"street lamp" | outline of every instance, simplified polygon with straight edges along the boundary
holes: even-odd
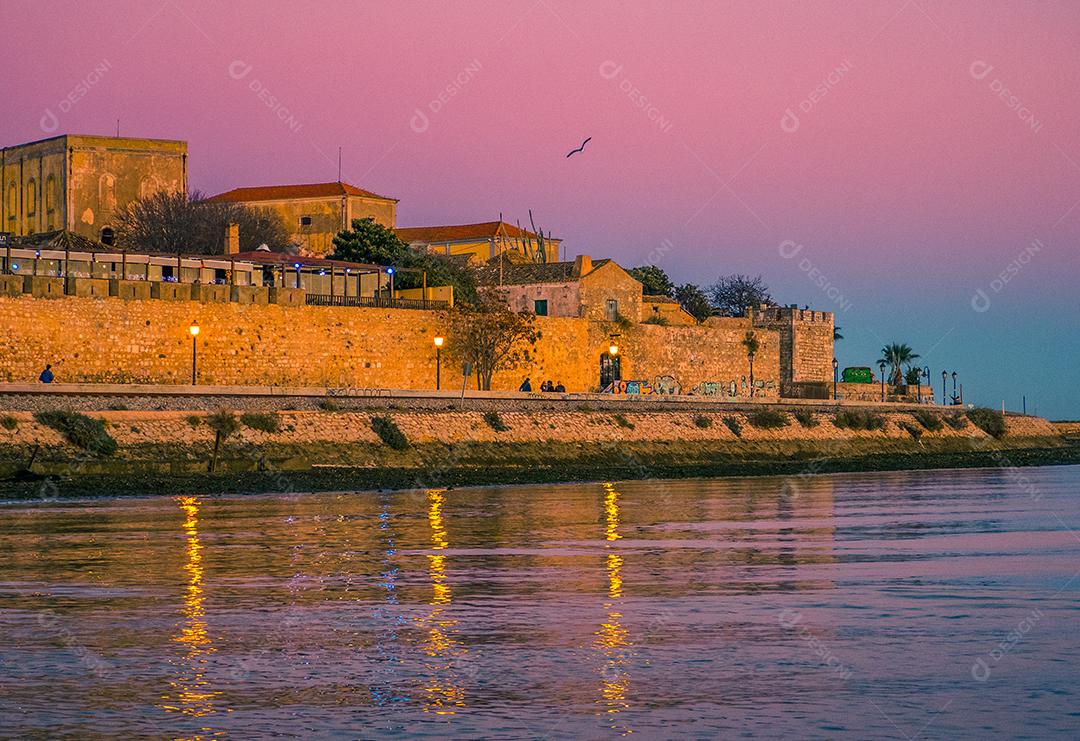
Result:
[[[196,385],[197,359],[197,337],[200,331],[200,327],[198,326],[197,322],[193,321],[189,328],[189,332],[192,338],[192,385]]]
[[[834,378],[833,401],[837,400],[837,394],[838,372],[838,361],[835,357],[832,361],[832,365],[834,373]]]
[[[931,398],[932,396],[932,390],[930,376],[930,371],[927,365],[923,367],[922,372],[927,382]],[[920,397],[921,395],[921,380],[920,382]]]
[[[617,355],[619,351],[618,345],[613,342],[609,345],[608,352],[609,350],[609,355],[613,357]]]
[[[955,405],[958,399],[957,394],[957,372],[953,370],[952,374],[953,388],[953,393],[952,397],[953,405]]]
[[[942,405],[946,405],[946,382],[948,374],[944,369],[942,372]]]
[[[886,364],[884,360],[879,361],[880,378],[881,386],[881,401],[884,402],[885,400],[885,370]]]
[[[394,282],[395,269],[392,267],[388,267],[386,271],[389,276],[390,288],[390,305],[392,306],[395,299]]]
[[[437,336],[434,338],[434,342],[436,349],[436,358],[437,366],[436,387],[437,391],[441,389],[441,348],[444,342],[444,338],[441,336]]]
[[[753,398],[755,393],[754,376],[753,370],[754,352],[748,352],[749,370],[750,399]]]

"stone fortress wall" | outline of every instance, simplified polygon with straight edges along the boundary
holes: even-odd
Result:
[[[230,299],[228,286],[207,286],[222,292],[204,292],[201,302],[158,300],[136,296],[95,298],[59,295],[53,299],[24,294],[0,296],[0,382],[33,382],[46,363],[52,363],[58,381],[190,384],[192,356],[191,322],[198,322],[198,378],[204,384],[430,389],[435,387],[436,355],[432,338],[449,330],[447,313],[420,310],[243,303]],[[542,380],[561,381],[570,392],[594,391],[598,388],[600,357],[616,337],[624,378],[701,394],[727,396],[734,382],[737,397],[747,397],[748,362],[741,341],[751,326],[750,318],[712,318],[698,326],[620,325],[586,318],[536,317],[541,338],[524,366],[495,374],[493,390],[515,390],[527,374],[537,390]],[[770,328],[754,327],[761,344],[754,362],[754,376],[760,387],[754,396],[779,396],[781,333]],[[442,388],[461,388],[460,365],[443,353]]]

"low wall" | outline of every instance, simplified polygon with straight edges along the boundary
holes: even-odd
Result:
[[[198,322],[197,365],[199,383],[226,385],[311,386],[434,389],[436,376],[435,335],[448,332],[447,313],[421,310],[245,304],[230,301],[229,286],[198,285],[200,303],[182,301],[98,299],[67,296],[38,300],[29,296],[0,297],[0,382],[34,381],[46,363],[51,363],[58,382],[190,384],[193,342],[187,328]],[[534,389],[544,380],[561,381],[568,391],[590,391],[598,388],[600,359],[613,340],[618,344],[623,379],[647,381],[650,385],[705,395],[748,396],[749,365],[741,342],[750,326],[750,319],[714,319],[695,327],[624,326],[578,318],[537,317],[536,326],[542,336],[523,367],[498,373],[493,380],[493,389],[516,389],[524,376],[531,376]],[[776,399],[779,385],[779,341],[777,332],[756,329],[761,344],[754,362],[754,378],[761,386],[756,396]],[[460,365],[443,353],[442,388],[461,388]],[[288,300],[292,294],[281,288],[269,291],[269,300]]]

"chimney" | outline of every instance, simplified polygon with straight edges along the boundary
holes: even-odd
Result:
[[[238,254],[240,250],[239,241],[239,225],[234,223],[230,223],[225,226],[224,235],[224,255],[233,255]]]
[[[591,258],[587,255],[578,255],[575,260],[573,274],[574,278],[580,278],[592,271],[592,265]]]

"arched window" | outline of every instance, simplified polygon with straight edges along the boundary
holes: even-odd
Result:
[[[51,174],[47,176],[45,184],[45,202],[46,212],[50,213],[55,210],[56,198],[56,180],[54,175]]]
[[[100,241],[106,245],[114,245],[115,239],[114,229],[105,226],[101,231]]]
[[[26,188],[26,194],[27,206],[26,210],[27,216],[34,216],[36,212],[37,196],[37,187],[36,182],[32,177],[28,182]]]
[[[9,186],[8,193],[8,197],[7,212],[9,221],[15,222],[17,215],[17,210],[18,192],[16,183],[12,181]],[[9,226],[9,230],[12,230]]]

